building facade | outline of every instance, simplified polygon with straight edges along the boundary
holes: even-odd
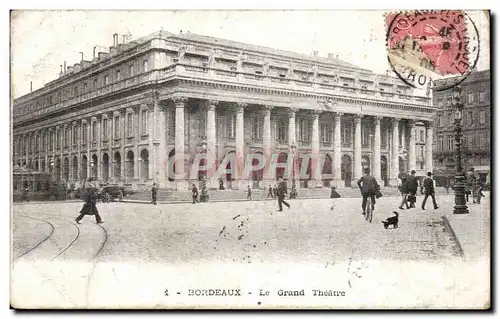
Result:
[[[491,111],[490,70],[471,73],[460,85],[462,89],[461,101],[465,104],[462,117],[462,130],[463,134],[462,153],[463,158],[462,162],[465,170],[474,168],[484,182],[490,170],[491,148]],[[434,104],[437,108],[435,119],[435,139],[434,158],[436,175],[442,175],[453,176],[456,171],[456,162],[454,132],[454,128],[455,110],[453,109],[451,100],[452,94],[451,90],[439,92],[434,92],[433,97]],[[438,80],[437,87],[441,84]]]
[[[177,35],[161,31],[128,43],[119,43],[116,33],[108,53],[99,52],[92,61],[84,61],[61,69],[60,77],[41,88],[15,100],[13,114],[13,161],[15,165],[50,173],[56,181],[77,185],[83,180],[91,177],[103,184],[115,184],[141,187],[155,182],[162,187],[185,189],[193,180],[188,174],[198,153],[207,153],[217,159],[215,165],[222,165],[225,155],[234,153],[239,161],[249,153],[278,154],[278,162],[286,162],[290,156],[297,160],[299,154],[323,155],[325,162],[309,164],[308,173],[318,166],[328,179],[323,179],[321,174],[312,174],[300,180],[300,187],[347,186],[361,176],[363,167],[370,167],[374,175],[386,185],[394,185],[399,173],[414,169],[421,175],[432,169],[433,108],[430,97],[418,93],[394,77],[376,74],[336,59],[330,54],[328,58],[300,54],[187,33]],[[283,175],[279,168],[273,174],[254,172],[243,182],[237,170],[224,176],[230,188],[237,188],[251,181],[254,187],[265,187]],[[180,178],[174,178],[166,163],[177,153],[189,155],[184,162],[177,161],[173,170]],[[302,163],[293,161],[299,170]]]

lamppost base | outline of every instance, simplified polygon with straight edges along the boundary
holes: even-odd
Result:
[[[468,207],[465,205],[455,205],[454,207],[453,214],[469,214]]]

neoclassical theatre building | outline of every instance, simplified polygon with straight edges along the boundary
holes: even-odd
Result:
[[[27,170],[49,174],[54,181],[79,186],[84,179],[93,178],[104,184],[115,184],[139,188],[156,183],[163,187],[183,189],[207,173],[201,171],[194,179],[188,175],[196,155],[203,152],[215,157],[218,166],[233,151],[238,159],[251,153],[278,154],[278,162],[286,162],[290,156],[298,158],[297,154],[320,154],[324,156],[321,170],[328,178],[313,174],[296,181],[302,187],[350,187],[361,176],[363,167],[370,167],[376,178],[386,186],[395,184],[398,173],[415,169],[420,176],[432,170],[432,123],[434,107],[426,92],[417,92],[393,76],[380,75],[341,61],[331,54],[326,57],[300,54],[189,33],[174,34],[161,31],[126,43],[119,43],[117,34],[113,35],[113,43],[108,52],[97,52],[91,62],[84,60],[71,66],[62,66],[59,78],[30,93],[15,100],[13,108],[13,165]],[[244,184],[265,187],[283,175],[283,169],[277,168],[275,174],[262,174],[262,170],[253,172]],[[174,169],[184,179],[174,179],[166,163],[176,154],[189,154],[189,160],[177,162]],[[238,188],[243,186],[232,173],[225,175],[226,188]],[[34,180],[20,181],[35,191],[46,187]],[[212,186],[218,181],[208,179]]]

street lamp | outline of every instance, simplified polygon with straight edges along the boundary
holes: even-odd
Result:
[[[456,156],[457,157],[456,164],[456,170],[454,190],[455,194],[455,204],[453,214],[465,214],[469,213],[468,208],[466,204],[465,193],[465,183],[464,185],[465,176],[463,171],[461,154],[462,150],[462,129],[461,125],[463,109],[464,105],[461,101],[461,86],[455,86],[452,90],[453,97],[452,100],[452,105],[455,109],[455,118],[454,123],[455,127],[454,130],[455,134]]]

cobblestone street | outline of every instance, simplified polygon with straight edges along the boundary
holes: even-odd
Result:
[[[366,222],[361,214],[360,198],[336,199],[334,210],[330,210],[332,200],[305,200],[291,201],[291,208],[278,213],[276,201],[161,205],[125,203],[100,204],[98,208],[105,223],[101,227],[95,223],[93,216],[86,216],[79,226],[74,221],[82,203],[19,204],[14,206],[13,221],[13,253],[14,263],[13,280],[17,280],[19,291],[33,285],[33,281],[49,282],[57,288],[60,299],[57,304],[98,306],[115,298],[135,304],[140,293],[146,293],[144,300],[153,306],[170,304],[166,299],[157,300],[161,291],[176,283],[196,288],[213,280],[221,286],[220,277],[243,287],[261,285],[277,287],[324,284],[329,287],[344,290],[353,289],[366,294],[377,287],[382,294],[362,297],[354,295],[335,301],[335,307],[348,307],[358,304],[372,308],[382,301],[387,308],[394,304],[416,304],[411,296],[431,292],[431,296],[421,297],[421,307],[434,307],[442,304],[444,298],[458,302],[450,291],[459,289],[455,272],[446,272],[450,267],[462,273],[471,267],[460,260],[457,244],[443,225],[444,210],[452,210],[452,196],[441,195],[438,199],[441,209],[422,211],[418,208],[400,211],[399,229],[384,229],[381,221],[391,216],[400,199],[392,196],[378,200],[372,224]],[[38,304],[48,303],[42,299],[55,294],[44,293],[43,285],[29,300]],[[154,293],[124,290],[120,287],[158,287]],[[43,276],[15,276],[34,267]],[[393,302],[385,299],[407,289],[415,293],[408,293]],[[104,293],[113,287],[122,295]],[[162,264],[162,275],[152,275],[158,268]],[[329,305],[328,301],[317,299],[318,305]],[[187,300],[181,301],[187,305],[200,301]],[[285,299],[281,305],[290,305]],[[267,273],[270,277],[263,281]]]

